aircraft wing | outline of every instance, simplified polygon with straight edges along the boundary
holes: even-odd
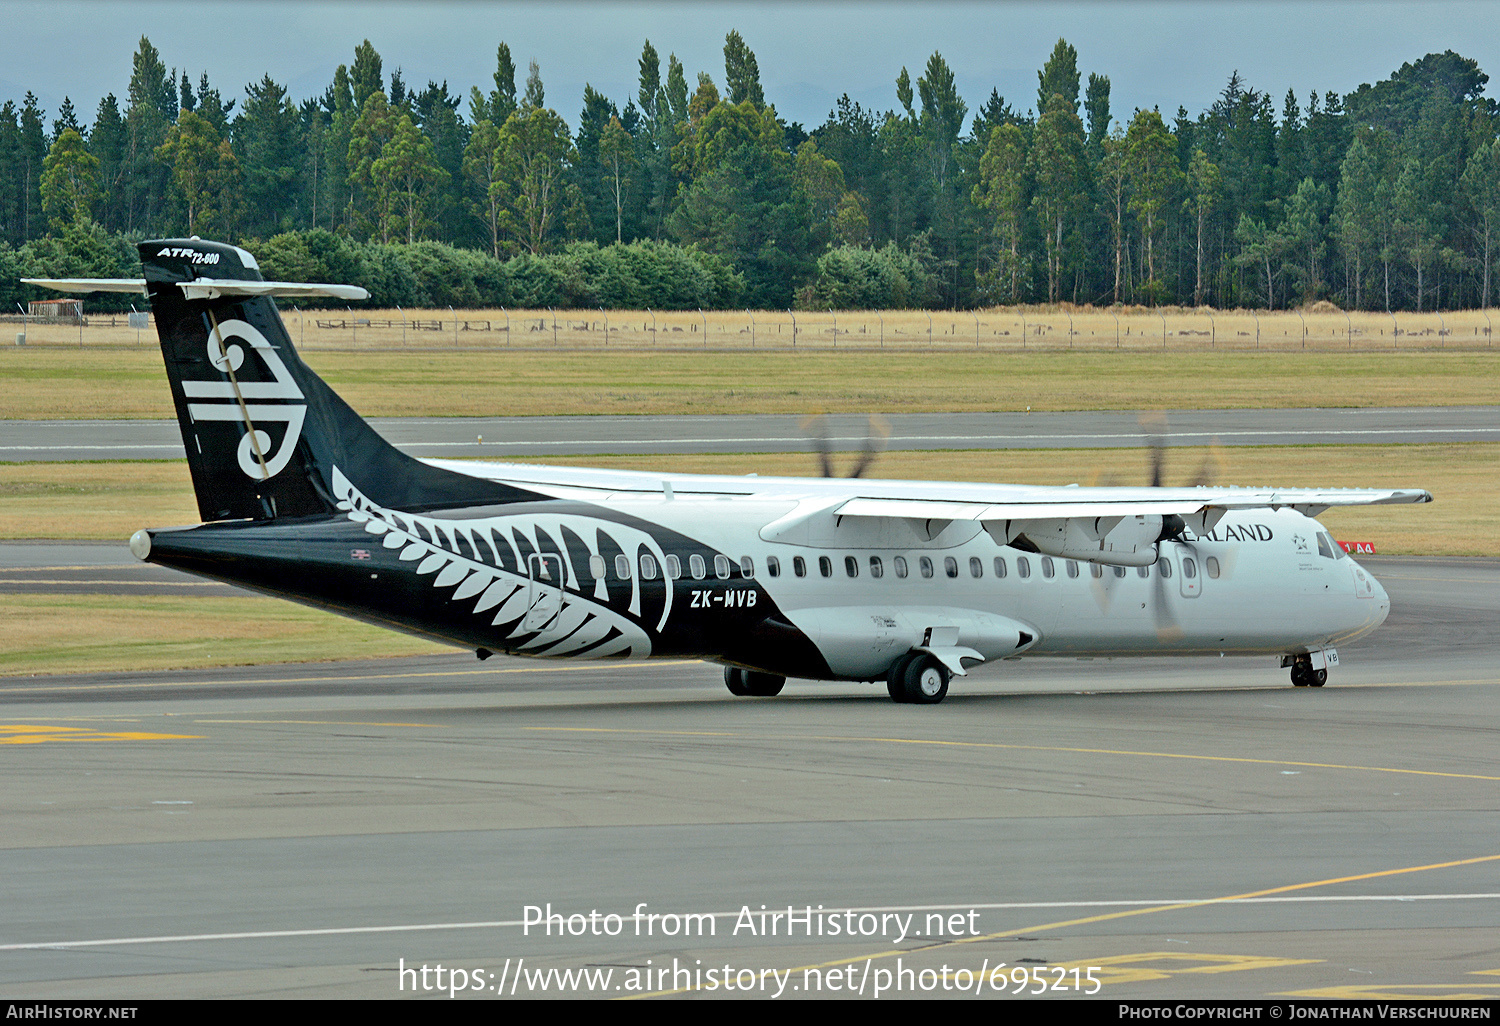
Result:
[[[1118,488],[1096,489],[1066,488],[1037,488],[1021,499],[997,503],[856,496],[833,510],[839,516],[973,521],[1034,520],[1161,515],[1191,516],[1211,510],[1235,510],[1291,507],[1312,517],[1333,506],[1417,503],[1433,501],[1429,492],[1417,489],[1251,489],[1247,488],[1143,489]]]
[[[852,498],[829,509],[835,518],[869,518],[901,521],[921,539],[932,540],[957,521],[977,522],[1000,544],[1016,545],[1049,555],[1119,566],[1148,566],[1158,559],[1158,542],[1180,538],[1187,527],[1200,534],[1210,533],[1222,517],[1231,510],[1292,508],[1310,517],[1334,506],[1430,502],[1432,496],[1424,490],[1330,489],[1139,489],[1121,488],[1088,489],[1076,488],[1036,488],[996,503],[863,496]]]
[[[358,286],[318,283],[298,283],[270,281],[199,279],[177,283],[186,299],[214,299],[223,296],[289,298],[329,297],[350,300],[368,299],[368,291]],[[24,283],[71,293],[114,292],[146,294],[145,279],[68,278],[64,279],[24,278]]]

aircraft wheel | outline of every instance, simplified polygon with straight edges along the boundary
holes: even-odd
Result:
[[[899,657],[891,666],[887,674],[887,687],[890,698],[897,703],[905,703],[909,701],[906,690],[906,674],[910,666],[919,654],[915,653],[906,653]]]
[[[949,671],[941,662],[929,655],[922,654],[905,666],[904,683],[905,701],[916,704],[938,704],[947,694],[950,676]]]
[[[1327,677],[1327,670],[1324,668],[1312,672],[1306,683],[1312,687],[1322,687],[1326,683]]]
[[[1315,675],[1312,669],[1310,657],[1304,654],[1294,657],[1291,665],[1290,676],[1292,684],[1296,687],[1306,687],[1312,685]],[[1326,669],[1324,673],[1326,680]]]
[[[725,685],[731,694],[737,697],[745,697],[751,695],[747,678],[748,672],[738,667],[725,667],[724,672]]]
[[[759,697],[774,697],[782,691],[787,679],[783,676],[754,671],[740,671],[743,673],[748,695]]]

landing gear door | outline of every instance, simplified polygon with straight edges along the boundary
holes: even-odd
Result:
[[[542,631],[552,623],[560,613],[562,601],[563,568],[560,556],[546,553],[533,553],[528,557],[529,581],[529,607],[522,626],[523,630],[531,632]]]

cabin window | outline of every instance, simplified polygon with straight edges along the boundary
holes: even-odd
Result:
[[[591,555],[589,559],[589,567],[591,576],[596,580],[605,576],[606,572],[606,563],[602,555]]]
[[[702,555],[695,553],[690,555],[689,560],[689,569],[693,578],[697,580],[702,580],[706,575],[706,565]]]
[[[1221,571],[1219,560],[1215,556],[1210,556],[1205,558],[1205,567],[1208,577],[1212,579],[1219,579]]]
[[[881,578],[883,575],[883,562],[881,557],[871,555],[869,562],[870,575],[874,578]]]
[[[768,576],[775,578],[780,576],[780,562],[778,557],[772,555],[766,557],[766,569]]]
[[[1137,576],[1144,579],[1149,577],[1150,567],[1148,566],[1140,566],[1136,568]]]
[[[844,563],[846,575],[851,578],[856,578],[859,574],[859,563],[857,557],[851,555],[845,557]]]
[[[819,556],[819,567],[820,575],[825,578],[831,577],[833,573],[833,567],[831,558],[827,556]]]
[[[615,569],[616,577],[621,580],[628,580],[632,577],[631,570],[631,562],[628,557],[623,554],[620,554],[615,557]]]
[[[728,558],[721,554],[714,555],[714,567],[716,576],[720,579],[728,579],[731,574],[731,564]]]
[[[958,577],[958,567],[956,558],[949,556],[944,558],[945,575],[950,579]]]
[[[1002,557],[994,557],[993,564],[994,573],[997,578],[1005,578],[1007,575],[1007,567],[1006,560]]]
[[[640,555],[640,575],[642,580],[655,580],[657,576],[658,567],[655,559],[650,553]]]
[[[934,575],[934,568],[931,559],[925,556],[919,557],[919,570],[923,578],[932,578]]]
[[[1090,563],[1090,571],[1093,578],[1098,579],[1103,578],[1103,568],[1100,564],[1094,563]]]
[[[908,565],[906,559],[900,556],[893,557],[893,567],[897,578],[906,578],[908,575]]]
[[[799,578],[805,577],[807,572],[806,563],[803,557],[799,556],[793,556],[793,571],[795,576]]]
[[[1078,563],[1073,560],[1066,560],[1066,567],[1068,578],[1077,578],[1080,572]]]
[[[740,561],[741,573],[742,577],[746,579],[753,579],[755,574],[753,557],[743,556]]]
[[[1182,563],[1182,570],[1184,578],[1189,579],[1193,579],[1197,577],[1197,569],[1195,560],[1190,557],[1184,557]]]
[[[1017,557],[1017,573],[1020,578],[1025,579],[1029,578],[1031,573],[1029,558],[1024,556]]]
[[[1170,579],[1172,575],[1172,568],[1170,560],[1165,557],[1160,557],[1157,563],[1158,573],[1164,579]]]
[[[1055,566],[1052,557],[1044,556],[1041,560],[1041,567],[1044,578],[1050,579],[1055,576]]]
[[[665,558],[666,575],[673,580],[679,579],[682,575],[681,563],[679,557],[674,554],[669,554]]]
[[[969,561],[969,571],[972,578],[982,578],[983,574],[983,562],[981,558],[977,557],[971,557]]]

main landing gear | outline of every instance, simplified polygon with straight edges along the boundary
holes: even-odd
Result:
[[[730,693],[738,697],[774,697],[782,691],[786,678],[782,676],[739,668],[726,666],[724,672],[725,684]]]
[[[1327,667],[1314,669],[1311,655],[1303,653],[1292,656],[1290,674],[1292,685],[1299,687],[1321,687],[1327,682]]]
[[[897,703],[934,704],[941,702],[948,692],[950,674],[946,666],[929,654],[920,652],[911,652],[897,659],[888,672],[887,684],[889,696]]]

